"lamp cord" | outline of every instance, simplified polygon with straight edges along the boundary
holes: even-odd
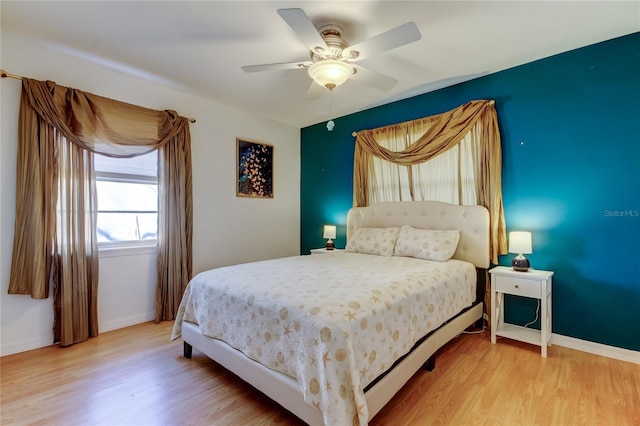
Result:
[[[524,325],[524,327],[528,327],[528,326],[533,324],[537,321],[539,317],[540,305],[540,299],[538,299],[537,302],[536,316],[534,320]]]

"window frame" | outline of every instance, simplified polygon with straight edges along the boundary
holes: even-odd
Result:
[[[98,242],[98,249],[100,256],[108,257],[122,255],[124,251],[127,255],[136,254],[149,254],[157,252],[158,244],[157,237],[153,239],[118,241],[108,241]],[[108,172],[100,172],[96,171],[96,182],[101,181],[140,184],[153,184],[158,185],[158,180],[157,176],[152,176],[132,174]],[[117,213],[121,211],[102,211],[97,209],[95,214],[106,213]],[[135,213],[153,213],[150,211],[140,211],[134,210],[126,212]],[[156,205],[155,213],[159,215],[159,201]]]

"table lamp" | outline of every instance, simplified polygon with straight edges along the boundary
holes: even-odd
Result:
[[[530,232],[525,232],[515,231],[509,233],[509,244],[508,251],[511,253],[518,253],[512,260],[512,267],[514,271],[527,272],[530,266],[529,260],[523,254],[532,254],[532,241]]]
[[[336,238],[336,226],[332,225],[325,225],[324,227],[323,234],[323,238],[327,239],[327,241],[325,245],[325,249],[328,250],[334,250],[335,246],[333,241],[332,240]]]

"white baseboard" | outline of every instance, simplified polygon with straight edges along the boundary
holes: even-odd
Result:
[[[18,341],[7,345],[2,345],[0,352],[0,356],[5,356],[27,351],[41,348],[53,345],[53,331],[50,336]],[[109,321],[99,324],[99,332],[102,333],[154,320],[155,318],[155,312],[149,312],[151,313],[142,314],[118,319],[113,321]]]
[[[555,345],[607,357],[636,364],[640,364],[640,352],[612,346],[602,344],[579,339],[567,336],[552,333],[551,338],[551,343]]]
[[[118,318],[117,320],[107,321],[99,324],[99,332],[102,333],[130,326],[135,325],[154,320],[155,318],[155,312],[149,312],[151,313],[142,314],[131,316],[124,318]]]
[[[640,364],[640,352],[597,343],[579,339],[554,333],[552,333],[551,340],[551,344],[606,357],[636,364]],[[0,356],[4,356],[48,346],[52,344],[53,334],[48,339],[40,339],[24,340],[7,346],[3,346]],[[142,315],[138,315],[107,322],[100,325],[100,333],[146,322],[151,321],[155,318],[155,313],[149,313]]]
[[[5,356],[28,351],[44,347],[51,346],[53,343],[53,333],[52,331],[50,337],[42,337],[33,339],[25,340],[18,341],[1,347],[1,351],[0,356]]]

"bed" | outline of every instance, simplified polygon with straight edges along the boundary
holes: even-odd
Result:
[[[482,206],[458,206],[437,202],[422,201],[386,203],[350,209],[347,219],[347,250],[327,254],[284,258],[214,269],[197,274],[187,287],[177,314],[172,337],[184,339],[184,356],[189,358],[194,347],[267,395],[308,424],[366,424],[424,364],[432,364],[437,350],[469,326],[482,320],[485,272],[489,265],[489,213]]]

